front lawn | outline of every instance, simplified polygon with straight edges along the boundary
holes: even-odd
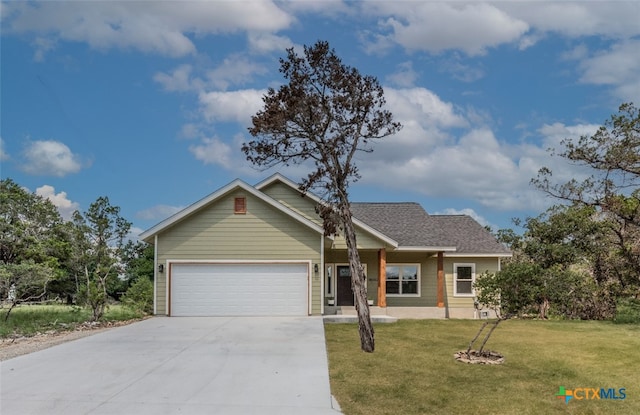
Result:
[[[453,353],[464,350],[480,326],[480,320],[401,320],[395,324],[379,324],[375,326],[376,350],[372,355],[360,351],[357,324],[325,324],[325,329],[330,371],[331,388],[345,415],[410,414],[536,414],[640,414],[640,325],[617,325],[607,322],[575,321],[532,321],[512,320],[501,323],[485,348],[503,353],[506,359],[504,365],[471,365],[454,361]],[[561,385],[567,390],[613,388],[620,398],[619,388],[625,388],[626,399],[595,399],[592,391],[577,390],[578,397],[586,396],[590,399],[572,399],[567,403],[555,396]]]

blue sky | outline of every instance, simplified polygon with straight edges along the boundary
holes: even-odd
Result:
[[[250,138],[247,129],[267,87],[282,84],[278,61],[288,47],[300,48],[326,39],[345,63],[377,77],[384,87],[388,108],[404,126],[402,131],[377,143],[373,152],[358,160],[363,178],[350,189],[353,201],[418,201],[431,213],[466,213],[495,228],[512,227],[511,218],[537,215],[554,202],[528,184],[542,166],[550,167],[559,181],[583,177],[589,173],[549,154],[548,148],[559,148],[560,140],[593,133],[624,102],[640,100],[640,1],[453,2],[389,1],[343,2],[336,1],[94,2],[2,2],[1,7],[1,89],[0,174],[53,201],[67,218],[74,209],[84,210],[100,196],[108,196],[139,233],[238,177],[253,185],[275,172],[255,170],[244,158],[239,146]],[[294,181],[305,175],[304,168],[279,169]]]

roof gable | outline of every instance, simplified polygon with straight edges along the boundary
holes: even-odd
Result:
[[[356,226],[369,233],[376,238],[395,248],[399,246],[398,242],[387,234],[379,230],[372,227],[367,223],[354,215],[353,216],[352,221]],[[277,181],[278,181],[288,186],[301,195],[304,193],[299,189],[299,185],[279,173],[276,173],[259,183],[255,187],[260,190],[263,189]],[[318,196],[311,192],[305,192],[304,195],[318,204],[324,204],[324,201]]]
[[[140,234],[140,239],[144,240],[147,242],[152,242],[152,237],[161,232],[175,225],[188,217],[214,203],[223,196],[237,189],[241,189],[261,200],[315,231],[322,234],[324,229],[319,225],[283,205],[255,188],[240,180],[237,179],[205,197],[173,215],[149,229]]]

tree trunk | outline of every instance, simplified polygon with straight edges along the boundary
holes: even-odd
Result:
[[[342,226],[347,247],[348,257],[351,274],[351,281],[352,287],[355,297],[355,305],[358,317],[359,329],[362,350],[371,353],[375,350],[374,329],[371,321],[367,293],[367,283],[366,279],[357,248],[356,236],[348,204],[340,208]]]

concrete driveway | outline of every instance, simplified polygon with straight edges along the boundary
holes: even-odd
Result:
[[[0,413],[4,415],[43,414],[263,414],[339,414],[332,407],[322,318],[317,317],[283,318],[260,317],[174,318],[158,317],[104,332],[0,363]]]

